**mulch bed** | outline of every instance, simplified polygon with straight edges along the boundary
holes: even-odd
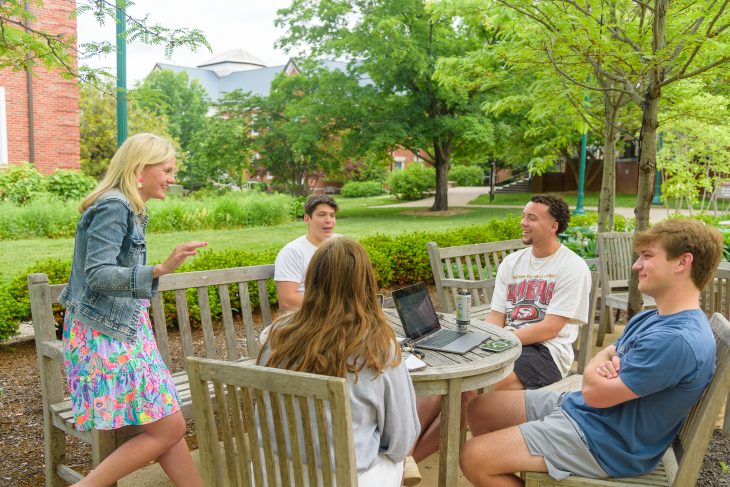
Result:
[[[43,434],[41,393],[34,342],[30,341],[11,345],[0,345],[0,487],[40,486],[44,484],[43,467]],[[730,486],[730,438],[724,438],[716,431],[712,438],[697,485],[705,487]],[[90,448],[70,437],[67,447],[67,462],[84,470],[90,468]],[[172,346],[171,353],[175,370],[180,367],[183,361],[180,351]],[[188,421],[187,440],[192,449],[196,444],[192,421]],[[202,347],[202,333],[198,330],[194,335],[196,344]],[[169,329],[171,345],[180,341],[175,339],[176,331]],[[245,343],[239,342],[242,349]]]

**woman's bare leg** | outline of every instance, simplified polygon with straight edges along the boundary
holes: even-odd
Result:
[[[95,487],[106,486],[164,456],[166,465],[162,467],[178,487],[201,487],[202,482],[192,463],[192,459],[183,438],[185,431],[185,422],[181,412],[177,412],[160,420],[144,425],[145,431],[123,444],[104,460],[83,479],[75,485],[81,487]],[[181,451],[183,444],[187,455],[187,460]],[[172,465],[171,460],[174,459],[182,464]],[[180,472],[186,472],[184,477]]]

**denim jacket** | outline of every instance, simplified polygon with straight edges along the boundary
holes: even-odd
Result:
[[[153,266],[146,265],[146,251],[145,232],[148,216],[139,217],[134,214],[133,207],[124,195],[119,190],[110,190],[99,197],[81,216],[77,225],[70,281],[59,296],[59,302],[67,307],[82,324],[113,338],[130,343],[136,340],[137,327],[142,307],[140,299],[151,299],[156,293],[159,280],[152,277]]]

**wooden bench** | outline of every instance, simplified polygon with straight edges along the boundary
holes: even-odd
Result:
[[[711,323],[715,335],[717,350],[715,375],[700,399],[693,407],[674,441],[669,447],[657,469],[645,475],[631,478],[616,478],[594,479],[572,476],[562,481],[557,481],[544,473],[524,472],[522,476],[526,487],[571,486],[665,486],[682,487],[695,485],[700,471],[708,444],[718,418],[723,401],[730,390],[730,324],[726,318],[718,313],[712,316]]]
[[[469,290],[471,294],[471,317],[480,319],[485,317],[489,309],[493,292],[497,268],[507,255],[526,246],[520,239],[509,240],[450,247],[440,247],[434,242],[428,242],[427,248],[433,276],[442,312],[453,313],[456,308],[457,293],[459,289]]]
[[[171,358],[171,345],[165,315],[165,299],[174,306],[179,329],[179,348],[183,357],[199,355],[206,358],[236,361],[257,355],[258,345],[254,324],[250,286],[260,297],[261,327],[268,326],[272,321],[267,285],[273,290],[274,265],[255,266],[163,275],[159,281],[159,291],[152,301],[151,317],[158,348],[176,383],[184,416],[188,418],[192,417],[192,406],[188,378],[182,362],[177,368]],[[52,309],[65,285],[49,285],[46,274],[30,274],[28,283],[43,399],[45,475],[46,486],[58,486],[79,481],[83,475],[65,463],[66,435],[72,435],[91,445],[93,465],[97,465],[127,439],[142,431],[141,427],[133,426],[107,431],[79,431],[75,428],[63,373],[63,345],[57,338],[57,324]],[[202,351],[192,340],[191,309],[199,309],[203,340]],[[214,320],[211,305],[211,293],[220,304],[221,319]],[[222,335],[221,346],[216,346],[216,334]],[[196,300],[190,300],[189,294],[196,295]],[[235,321],[240,316],[240,324]],[[232,301],[231,295],[238,298]]]

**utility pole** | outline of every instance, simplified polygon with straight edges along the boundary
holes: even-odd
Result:
[[[116,0],[116,43],[117,65],[117,146],[119,147],[126,140],[128,135],[127,118],[126,60],[126,25],[125,0]]]

